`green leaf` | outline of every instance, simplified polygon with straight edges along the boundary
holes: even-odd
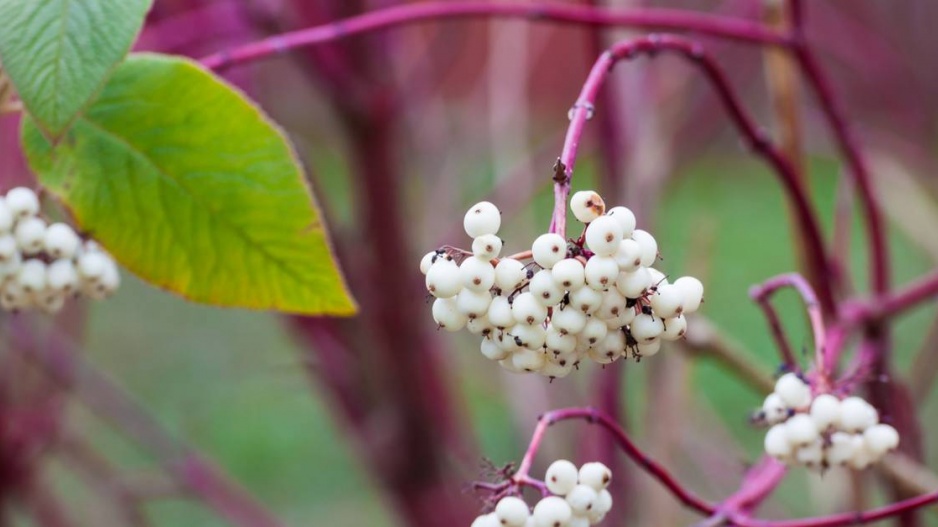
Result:
[[[128,54],[153,0],[0,0],[0,58],[28,111],[48,135],[57,136],[62,132],[102,86],[111,70]]]
[[[191,60],[146,54],[132,55],[118,67],[98,99],[53,146],[28,119],[23,129],[23,143],[32,167],[43,185],[69,206],[79,226],[97,239],[127,268],[149,282],[181,294],[193,300],[224,306],[279,310],[292,313],[349,315],[356,311],[332,257],[327,237],[302,171],[286,138],[264,114],[239,93]]]

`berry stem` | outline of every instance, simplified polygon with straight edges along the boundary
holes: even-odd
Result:
[[[918,496],[897,502],[878,508],[865,511],[843,513],[820,517],[791,520],[764,520],[745,518],[733,518],[733,524],[742,527],[839,527],[871,523],[902,514],[931,504],[938,503],[938,492]]]
[[[769,320],[773,333],[783,350],[786,362],[793,359],[791,348],[784,336],[778,316],[769,300],[772,295],[779,290],[786,287],[794,288],[802,298],[808,314],[814,339],[815,357],[818,376],[818,381],[825,385],[817,387],[824,393],[829,387],[829,369],[826,360],[825,344],[826,330],[820,304],[813,289],[806,279],[797,273],[790,273],[777,276],[768,280],[760,285],[754,286],[750,289],[750,297],[759,303]]]
[[[842,317],[845,322],[852,324],[863,324],[873,321],[882,322],[888,319],[899,315],[925,301],[938,297],[938,271],[922,277],[898,291],[879,295],[867,302],[855,302],[846,306]]]
[[[492,17],[520,18],[590,26],[627,27],[661,30],[686,31],[748,43],[788,47],[791,43],[788,37],[759,23],[746,20],[671,9],[644,8],[623,10],[577,5],[546,4],[517,1],[492,2],[482,1],[438,1],[396,6],[378,10],[330,23],[276,35],[204,57],[200,61],[208,68],[218,70],[263,59],[303,47],[334,41],[357,34],[429,20]]]
[[[549,427],[561,421],[579,419],[598,424],[612,435],[619,447],[637,464],[663,485],[681,502],[687,507],[704,514],[713,514],[715,507],[681,485],[675,477],[662,466],[639,449],[612,417],[593,408],[566,408],[547,412],[541,416],[517,471],[512,480],[520,485],[530,481],[529,474],[536,455]]]
[[[830,266],[819,222],[812,204],[802,185],[796,168],[758,127],[743,107],[722,69],[707,53],[700,43],[679,36],[666,34],[645,36],[617,43],[602,54],[592,68],[571,112],[571,120],[557,167],[562,169],[565,177],[555,177],[555,207],[549,231],[565,235],[566,217],[566,204],[578,149],[586,123],[592,115],[598,93],[613,66],[619,61],[632,59],[639,55],[652,56],[661,51],[673,52],[697,65],[712,85],[734,124],[750,148],[773,168],[792,202],[804,236],[810,265],[808,269],[820,288],[820,297],[824,310],[833,313],[836,305],[831,277],[835,276]]]

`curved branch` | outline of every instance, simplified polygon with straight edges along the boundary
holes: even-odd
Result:
[[[671,9],[652,9],[615,10],[576,5],[543,4],[517,1],[494,2],[476,1],[439,1],[397,6],[378,10],[331,23],[281,34],[228,50],[224,50],[203,58],[201,62],[210,69],[221,69],[258,60],[299,48],[333,41],[361,33],[424,21],[460,18],[504,17],[593,26],[609,26],[692,32],[744,42],[786,47],[791,44],[789,38],[757,22]]]
[[[547,412],[540,417],[530,443],[516,474],[516,478],[526,479],[547,429],[554,424],[566,420],[581,419],[591,423],[598,424],[610,433],[625,454],[668,489],[679,501],[689,508],[704,514],[713,514],[716,509],[713,505],[682,486],[673,475],[662,466],[639,449],[631,440],[626,433],[611,417],[593,408],[566,408]]]
[[[938,492],[919,496],[887,505],[882,507],[861,512],[843,513],[820,517],[791,520],[761,520],[742,517],[733,518],[732,524],[741,527],[840,527],[857,525],[875,522],[911,511],[931,504],[938,503]]]

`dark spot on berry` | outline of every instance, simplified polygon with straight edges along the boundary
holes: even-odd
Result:
[[[480,285],[481,283],[481,278],[477,277],[473,279],[473,284],[476,285]]]

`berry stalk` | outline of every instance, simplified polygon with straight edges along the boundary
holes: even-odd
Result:
[[[299,48],[337,40],[357,34],[429,20],[456,18],[506,17],[591,26],[626,27],[693,32],[747,43],[787,47],[792,44],[787,37],[757,22],[679,10],[651,8],[624,10],[575,5],[544,4],[514,1],[499,2],[469,1],[429,2],[390,7],[322,25],[273,36],[235,48],[218,52],[200,60],[208,68],[218,70],[263,59]]]

